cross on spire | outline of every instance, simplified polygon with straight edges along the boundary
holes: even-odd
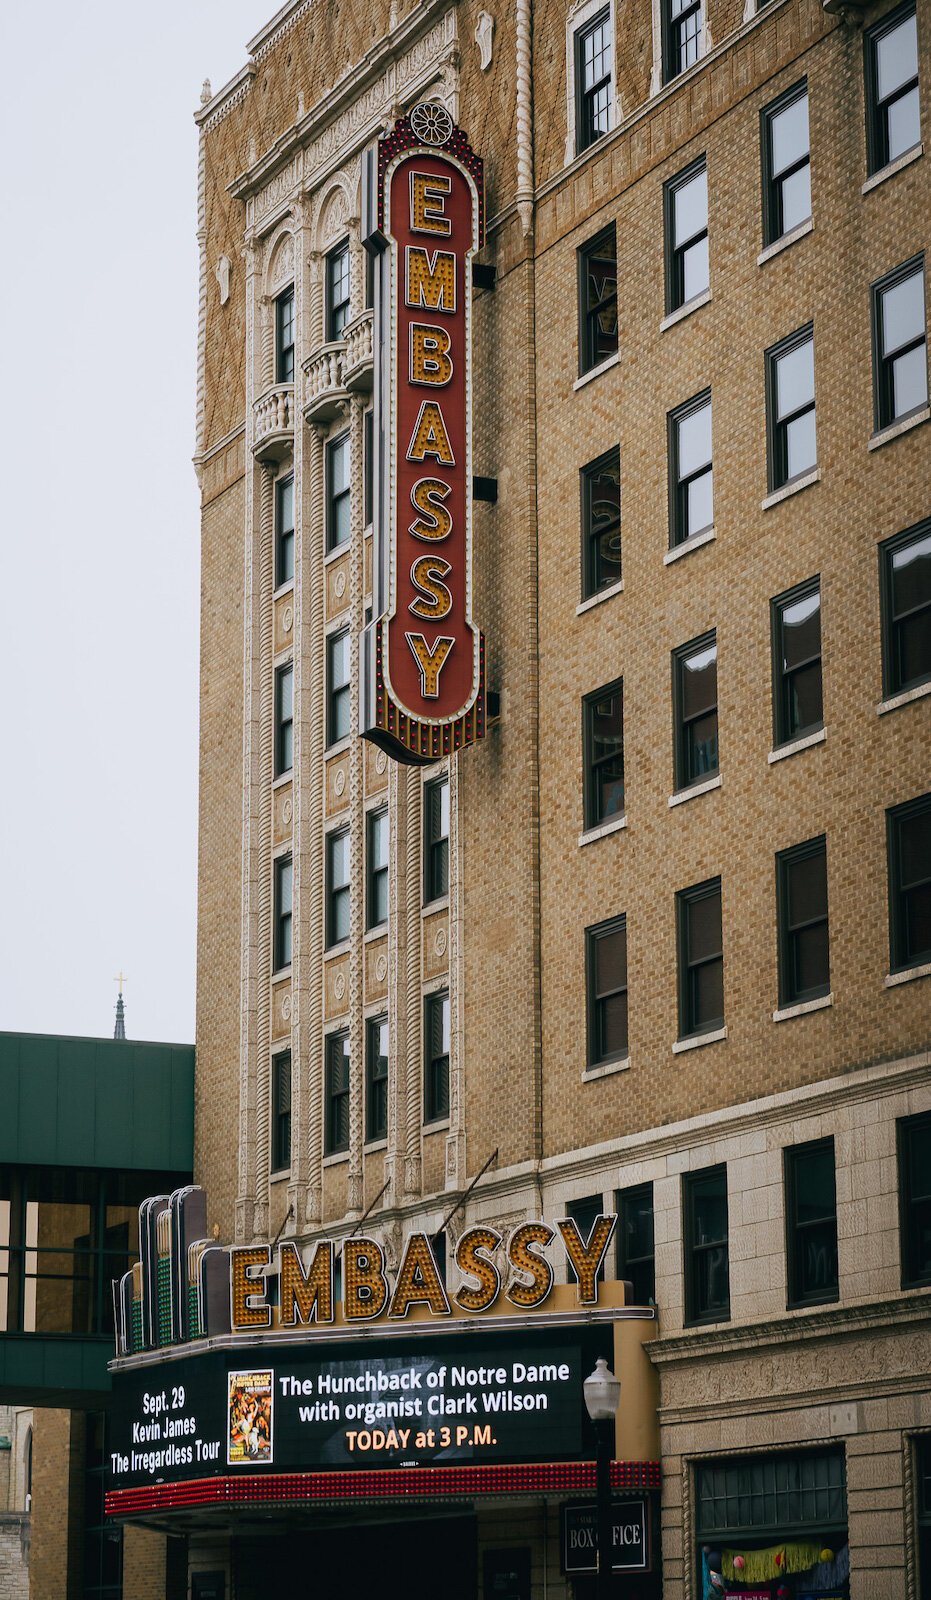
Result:
[[[118,984],[118,998],[116,1008],[116,1015],[113,1038],[126,1040],[124,1003],[123,998],[123,986],[126,980],[126,976],[122,972],[112,980]]]

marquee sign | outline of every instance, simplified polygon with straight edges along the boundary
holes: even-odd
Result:
[[[362,636],[362,732],[402,762],[423,764],[474,742],[485,734],[484,641],[472,617],[472,361],[471,262],[484,240],[483,164],[441,104],[418,104],[380,140],[365,169],[366,247],[376,260],[376,431],[374,617]]]
[[[520,1223],[506,1236],[488,1223],[469,1227],[449,1246],[447,1267],[440,1271],[436,1236],[413,1230],[405,1239],[396,1272],[389,1271],[380,1242],[360,1234],[341,1241],[318,1239],[304,1252],[292,1241],[224,1248],[206,1236],[206,1197],[198,1186],[186,1186],[170,1195],[147,1198],[140,1207],[140,1261],[113,1286],[116,1355],[123,1357],[239,1332],[306,1330],[323,1333],[341,1325],[351,1332],[383,1323],[388,1330],[414,1317],[451,1325],[500,1309],[532,1313],[544,1307],[556,1282],[552,1254],[559,1249],[575,1281],[578,1306],[598,1306],[599,1275],[616,1228],[616,1214],[599,1215],[584,1239],[574,1218],[560,1219],[552,1226],[538,1219]],[[341,1294],[336,1299],[337,1262],[341,1267]]]
[[[186,1355],[157,1367],[139,1367],[114,1374],[109,1450],[110,1488],[115,1490],[260,1471],[367,1472],[473,1462],[488,1464],[575,1461],[592,1445],[584,1408],[582,1380],[599,1355],[611,1352],[609,1329],[579,1327],[453,1339],[428,1337],[412,1345],[388,1340],[330,1344],[250,1345]]]

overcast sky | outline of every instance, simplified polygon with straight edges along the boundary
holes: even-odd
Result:
[[[7,14],[2,124],[7,227],[2,273],[2,438],[5,460],[0,517],[0,652],[3,728],[0,764],[0,1030],[111,1035],[118,973],[124,971],[128,1035],[137,1039],[194,1040],[197,770],[198,499],[193,469],[197,279],[195,110],[205,76],[219,89],[246,61],[246,43],[277,9],[262,0],[161,0],[156,6],[99,0],[80,6],[55,0],[38,11],[16,6]]]

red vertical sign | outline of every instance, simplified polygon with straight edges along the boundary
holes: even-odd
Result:
[[[483,237],[482,165],[442,106],[418,106],[378,143],[378,233],[388,258],[379,280],[378,308],[380,361],[379,420],[381,466],[376,595],[380,613],[365,635],[368,680],[364,732],[404,761],[427,761],[472,742],[484,732],[483,639],[472,619],[471,260]]]

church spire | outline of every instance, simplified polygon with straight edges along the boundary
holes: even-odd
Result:
[[[126,1040],[123,992],[123,985],[126,980],[122,972],[114,980],[119,986],[118,998],[116,1008],[116,1016],[113,1036],[115,1040]]]

